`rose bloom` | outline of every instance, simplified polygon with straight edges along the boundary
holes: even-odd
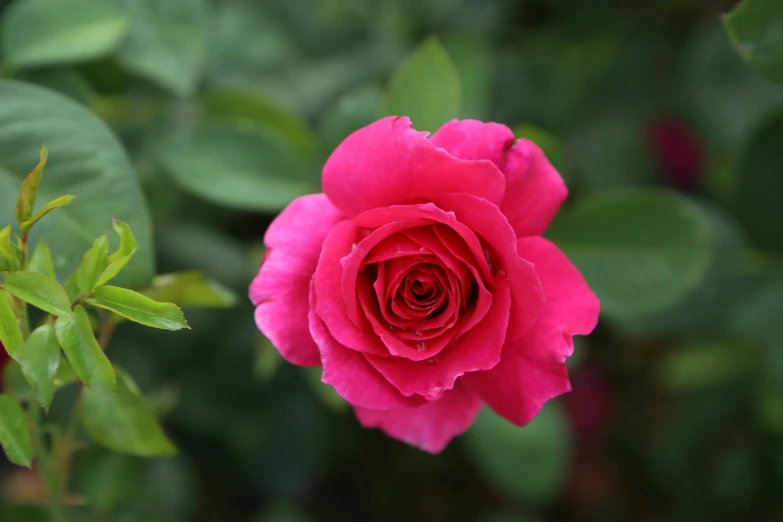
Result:
[[[3,387],[3,371],[6,364],[10,359],[1,341],[0,344],[0,392]]]
[[[355,132],[339,145],[323,167],[323,193],[296,198],[272,223],[265,235],[266,257],[250,289],[257,325],[291,364],[322,367],[322,380],[353,406],[360,423],[432,453],[440,452],[450,440],[468,429],[484,403],[516,425],[526,425],[548,400],[571,389],[564,360],[573,352],[573,335],[590,333],[596,325],[600,305],[579,272],[556,246],[541,236],[568,194],[563,180],[534,142],[519,140],[504,125],[468,120],[445,123],[433,136],[413,130],[407,117],[387,117]]]

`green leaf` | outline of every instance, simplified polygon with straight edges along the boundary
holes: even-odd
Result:
[[[10,357],[18,361],[22,355],[24,347],[24,342],[23,335],[14,310],[14,306],[10,296],[7,293],[0,290],[0,342]]]
[[[108,256],[108,265],[99,278],[97,282],[97,286],[102,286],[117,276],[120,272],[129,262],[137,249],[137,242],[131,231],[130,227],[126,223],[119,221],[113,220],[113,228],[120,238],[120,243],[116,251]]]
[[[9,225],[0,230],[0,267],[4,267],[4,270],[15,270],[21,267],[23,260],[22,254],[16,246],[11,243],[11,226]]]
[[[415,52],[404,61],[392,78],[382,110],[383,115],[409,116],[416,130],[434,131],[449,120],[459,117],[461,105],[461,91],[459,75],[448,54],[437,39],[429,38]]]
[[[779,224],[783,222],[783,208],[780,204],[778,195],[783,191],[783,178],[780,174],[783,170],[783,157],[780,153],[780,148],[783,143],[783,115],[777,115],[764,123],[755,134],[735,167],[734,177],[736,186],[733,194],[736,199],[736,215],[748,234],[758,247],[783,251],[783,236]]]
[[[54,396],[55,379],[60,362],[60,346],[57,340],[54,325],[46,324],[39,327],[30,334],[25,343],[25,350],[20,361],[23,374],[36,392],[39,403],[47,412]]]
[[[99,444],[113,451],[147,457],[172,455],[176,453],[176,448],[163,431],[141,395],[134,381],[121,368],[116,368],[117,380],[116,395],[105,394],[90,390],[84,390],[81,401],[83,426],[92,439]]]
[[[53,262],[48,244],[43,240],[39,240],[33,252],[28,264],[28,270],[32,272],[36,272],[52,279],[56,279],[56,276]]]
[[[95,240],[92,246],[84,255],[81,263],[78,268],[76,281],[81,295],[90,295],[98,284],[99,279],[107,267],[108,243],[108,237],[104,235]]]
[[[5,282],[0,285],[4,289],[9,293],[30,304],[50,314],[58,316],[71,315],[70,301],[65,291],[56,281],[37,272],[20,271],[4,273]]]
[[[82,295],[79,289],[77,281],[77,272],[73,272],[67,279],[64,288],[68,296],[71,303],[75,303]]]
[[[17,201],[16,210],[16,214],[17,222],[20,226],[32,216],[39,186],[42,178],[42,174],[46,164],[48,152],[46,148],[42,145],[40,153],[40,158],[39,162],[23,182],[21,188]],[[21,229],[22,233],[27,232]]]
[[[17,66],[36,66],[69,63],[94,59],[110,53],[127,33],[129,24],[122,11],[102,0],[72,0],[56,2],[49,0],[15,0],[4,14],[0,28],[2,36],[2,47],[9,62]]]
[[[124,10],[131,20],[130,35],[124,40],[117,53],[117,60],[130,70],[155,82],[177,94],[183,96],[194,93],[203,73],[205,66],[207,53],[207,26],[210,15],[209,5],[206,0],[168,0],[164,3],[157,0],[113,0],[113,2]]]
[[[712,259],[714,248],[709,221],[699,208],[684,197],[657,190],[627,190],[587,198],[577,207],[560,215],[550,227],[548,234],[580,270],[590,286],[600,299],[603,313],[615,319],[630,319],[655,313],[675,304],[697,287],[705,277]]]
[[[558,404],[549,402],[529,424],[521,428],[510,423],[485,407],[466,436],[467,449],[477,467],[500,492],[518,501],[544,505],[558,498],[566,484],[571,459],[570,440],[567,421]]]
[[[724,24],[737,51],[748,64],[773,81],[783,84],[783,5],[777,0],[743,0],[733,11],[723,17]]]
[[[110,286],[105,286],[96,289],[91,298],[87,299],[88,303],[94,306],[109,310],[129,320],[155,328],[170,330],[177,330],[189,327],[181,311],[176,305],[169,303],[159,303],[137,292],[128,289]]]
[[[78,197],[75,203],[60,210],[38,224],[31,232],[30,245],[44,238],[55,254],[55,267],[61,281],[77,268],[84,253],[105,230],[112,217],[125,221],[133,228],[141,251],[123,272],[120,284],[124,286],[147,286],[152,279],[154,253],[149,219],[138,181],[124,149],[103,122],[81,105],[60,95],[32,85],[0,79],[0,164],[0,223],[13,221],[17,189],[39,157],[41,140],[46,142],[50,158],[38,195],[39,200],[48,201],[67,192]]]
[[[114,391],[116,384],[115,375],[111,364],[97,342],[93,333],[87,313],[81,306],[75,306],[73,316],[65,316],[58,318],[55,324],[56,336],[76,374],[84,385],[98,393],[110,394]]]
[[[76,196],[66,195],[57,198],[51,201],[42,207],[40,211],[39,211],[28,220],[20,224],[20,231],[23,233],[27,233],[35,224],[52,211],[68,205],[73,202]]]
[[[201,125],[189,135],[173,135],[160,150],[160,161],[171,173],[182,188],[209,201],[232,208],[273,212],[280,211],[295,198],[319,190],[315,177],[308,179],[304,166],[291,149],[282,142],[261,130],[239,125],[219,124]]]
[[[32,463],[33,450],[32,443],[25,416],[20,406],[15,399],[3,393],[0,397],[0,442],[9,461],[17,465],[30,467]]]
[[[103,512],[111,512],[120,505],[130,499],[136,502],[135,494],[139,485],[139,469],[143,461],[134,457],[113,452],[97,447],[92,447],[86,454],[80,455],[79,464],[74,471],[73,483],[75,491],[85,495],[92,509]],[[113,521],[119,518],[112,516]]]
[[[229,88],[209,90],[204,97],[204,104],[210,116],[256,125],[281,138],[293,148],[306,154],[312,154],[315,148],[314,137],[304,121],[297,115],[285,107],[267,93],[247,89]]]
[[[677,392],[697,391],[706,388],[736,381],[740,377],[747,376],[752,366],[747,352],[737,346],[709,342],[705,343],[688,343],[676,347],[662,359],[657,371],[658,380],[666,390]]]
[[[157,302],[166,302],[173,303],[181,307],[228,308],[233,307],[237,301],[237,296],[230,290],[216,282],[210,280],[206,274],[199,272],[183,272],[158,276],[154,278],[152,287],[142,290],[142,294]]]

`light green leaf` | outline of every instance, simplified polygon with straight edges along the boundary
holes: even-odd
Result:
[[[157,0],[113,0],[113,2],[124,10],[131,19],[131,29],[128,38],[124,40],[117,53],[118,61],[130,70],[155,82],[181,96],[193,94],[202,76],[206,61],[207,51],[208,22],[210,15],[209,5],[206,0],[168,0],[164,2]]]
[[[20,231],[23,233],[27,233],[35,224],[52,211],[68,205],[74,201],[75,196],[70,195],[66,195],[57,198],[49,202],[39,211],[28,220],[20,224]]]
[[[0,266],[5,270],[15,270],[20,268],[23,261],[23,257],[21,252],[15,245],[11,243],[11,226],[9,225],[0,230]]]
[[[11,396],[3,394],[0,398],[0,442],[9,461],[20,466],[30,467],[32,463],[33,452],[32,443],[25,416],[19,404]]]
[[[779,195],[783,189],[783,157],[780,150],[783,143],[783,115],[778,114],[764,123],[753,136],[748,146],[737,162],[733,175],[735,187],[732,194],[736,202],[736,215],[750,237],[758,247],[783,251],[783,235],[779,226],[783,221],[783,205],[780,204]]]
[[[437,39],[429,38],[415,52],[404,61],[392,78],[382,110],[383,115],[409,116],[415,129],[433,132],[446,122],[460,116],[461,102],[461,87],[458,73],[448,54]]]
[[[783,84],[783,4],[777,0],[743,0],[733,11],[723,17],[723,21],[734,45],[738,52],[748,64],[775,82]]]
[[[3,274],[5,281],[0,286],[9,293],[30,304],[50,314],[58,316],[71,315],[70,301],[65,291],[56,281],[37,272],[19,271],[21,272],[9,272]]]
[[[16,0],[8,8],[3,17],[0,32],[2,36],[2,47],[9,62],[17,66],[36,66],[69,63],[94,59],[110,53],[127,33],[129,24],[122,11],[102,0],[70,0],[66,1],[36,0]]]
[[[48,153],[46,148],[42,145],[40,153],[40,158],[39,162],[23,182],[21,188],[17,201],[16,210],[16,214],[17,222],[20,226],[32,216],[39,186],[41,181],[43,171],[45,167]],[[21,230],[23,234],[26,230]]]
[[[28,270],[32,272],[36,272],[52,279],[56,279],[56,276],[53,262],[48,244],[43,240],[39,240],[33,252],[28,264]]]
[[[53,397],[55,386],[55,379],[60,362],[60,347],[57,340],[54,325],[46,324],[39,327],[30,334],[25,343],[25,349],[20,362],[23,374],[36,392],[39,403],[48,411]]]
[[[97,342],[93,333],[87,313],[81,306],[75,306],[73,316],[65,316],[58,318],[55,324],[56,336],[76,374],[84,385],[98,393],[110,394],[114,391],[116,383],[115,375],[111,364]]]
[[[169,303],[159,303],[137,292],[128,289],[110,286],[103,286],[94,291],[92,298],[86,299],[88,303],[94,306],[109,310],[129,320],[155,328],[170,330],[177,330],[189,327],[181,311],[176,305]]]
[[[23,353],[24,343],[23,335],[15,313],[13,304],[10,295],[0,289],[0,342],[3,346],[10,357],[18,361]]]
[[[92,247],[84,254],[82,261],[78,268],[76,281],[81,295],[90,295],[94,289],[98,284],[99,279],[107,267],[108,243],[108,237],[104,235],[95,240]]]
[[[714,249],[709,221],[696,205],[681,196],[658,190],[629,190],[599,195],[583,200],[582,204],[568,212],[561,213],[549,229],[548,234],[580,270],[590,286],[600,299],[603,313],[616,319],[630,319],[655,313],[675,304],[698,286],[705,276],[712,260]]]
[[[284,143],[260,130],[239,125],[219,124],[202,125],[190,135],[172,136],[160,151],[160,160],[184,189],[209,201],[233,208],[274,212],[281,210],[296,197],[319,190],[315,175],[309,178],[301,161]]]
[[[199,272],[183,272],[158,276],[154,278],[152,287],[142,290],[141,293],[157,302],[166,302],[173,303],[181,307],[228,308],[234,306],[237,301],[237,296],[232,291],[216,282],[210,280],[206,274]]]
[[[82,295],[79,289],[77,281],[77,272],[73,272],[66,280],[64,288],[68,296],[71,303],[75,303]]]
[[[141,395],[135,383],[128,374],[116,367],[117,381],[116,395],[105,394],[85,389],[81,401],[83,426],[92,439],[99,444],[113,451],[147,457],[172,455],[176,453],[176,448],[163,431]]]
[[[545,505],[558,497],[565,486],[570,464],[571,452],[567,420],[557,404],[549,402],[529,424],[521,428],[510,423],[486,408],[479,415],[473,426],[466,436],[467,448],[475,464],[498,490],[516,500],[541,505]]]
[[[108,265],[97,281],[97,285],[102,286],[117,276],[120,272],[129,262],[137,249],[137,242],[131,231],[130,227],[126,223],[119,221],[113,220],[113,228],[120,238],[120,243],[116,251],[108,256]]]
[[[41,141],[46,142],[50,158],[38,195],[39,200],[48,201],[65,193],[74,194],[78,199],[71,205],[59,210],[36,225],[30,236],[30,245],[44,237],[55,255],[55,267],[61,282],[77,268],[84,253],[105,230],[112,217],[125,221],[133,228],[141,251],[123,272],[120,284],[124,286],[147,286],[152,278],[154,253],[149,219],[136,175],[123,148],[104,123],[83,106],[56,93],[32,85],[0,79],[0,164],[0,223],[13,221],[17,189],[39,157]]]

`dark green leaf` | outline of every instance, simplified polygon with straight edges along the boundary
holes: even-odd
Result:
[[[139,487],[139,468],[142,463],[141,460],[130,456],[108,451],[102,448],[94,447],[79,459],[78,466],[74,472],[74,481],[75,491],[84,494],[93,509],[109,512],[124,502],[134,498],[134,490]]]
[[[56,275],[50,250],[47,243],[43,240],[39,240],[35,248],[29,261],[28,268],[29,271],[36,272],[52,279],[56,279]]]
[[[17,465],[30,467],[32,463],[33,450],[32,443],[25,416],[21,408],[14,398],[5,394],[0,396],[0,442],[9,461]]]
[[[747,375],[752,366],[748,353],[742,350],[739,346],[711,343],[691,343],[675,347],[662,361],[658,369],[658,378],[663,387],[669,391],[680,392],[696,391],[705,388],[735,381],[740,377]]]
[[[747,63],[769,78],[778,83],[783,83],[783,5],[777,0],[743,0],[732,12],[724,16],[723,20],[733,43],[739,53]]]
[[[382,111],[382,115],[409,116],[415,129],[433,132],[446,122],[459,116],[461,105],[461,91],[459,75],[448,54],[437,39],[431,38],[426,41],[410,56],[402,64],[392,78]]]
[[[126,222],[134,229],[141,251],[123,273],[122,284],[128,286],[146,286],[152,278],[154,253],[149,220],[138,182],[124,149],[104,124],[86,108],[58,94],[24,83],[0,80],[0,171],[0,223],[13,220],[16,195],[20,184],[40,156],[40,143],[45,140],[49,153],[49,162],[37,196],[39,200],[48,201],[67,192],[78,196],[75,203],[54,213],[35,227],[31,233],[30,244],[34,244],[44,237],[55,255],[55,267],[61,281],[77,268],[83,255],[114,217]]]
[[[95,339],[87,312],[80,306],[75,306],[73,316],[65,316],[58,318],[55,326],[56,336],[76,374],[84,385],[98,393],[109,394],[114,391],[116,380],[112,366]]]
[[[120,221],[113,220],[113,228],[120,238],[120,243],[116,251],[108,256],[108,265],[97,281],[97,285],[102,286],[117,276],[120,272],[129,262],[136,251],[138,246],[129,226],[125,223]]]
[[[56,281],[37,272],[9,272],[3,274],[5,281],[0,286],[9,293],[30,304],[50,314],[58,316],[71,315],[70,301],[65,291]]]
[[[20,224],[20,231],[23,233],[27,233],[35,224],[52,211],[68,205],[74,201],[75,197],[76,196],[66,195],[57,198],[47,203],[34,215],[28,220]]]
[[[176,448],[166,436],[141,395],[134,381],[122,369],[116,368],[117,380],[117,388],[115,396],[85,389],[82,398],[82,419],[85,430],[97,443],[114,451],[141,456],[165,456],[175,454]]]
[[[764,123],[754,136],[735,168],[734,176],[737,217],[757,246],[768,249],[783,250],[783,235],[779,226],[783,221],[783,207],[780,203],[779,195],[783,192],[783,159],[780,150],[783,139],[783,116],[778,115]]]
[[[68,63],[93,59],[108,54],[117,46],[128,31],[128,21],[121,11],[101,0],[69,0],[65,2],[54,2],[50,0],[18,0],[13,2],[4,14],[0,30],[5,55],[12,64],[19,66],[35,66]]]
[[[22,184],[20,192],[17,200],[16,211],[17,222],[20,226],[32,216],[39,186],[41,181],[43,171],[45,167],[48,153],[45,147],[42,146],[40,153],[40,160]],[[24,233],[26,230],[20,230]]]
[[[153,286],[140,292],[157,302],[169,302],[184,308],[193,307],[220,308],[226,308],[234,306],[237,301],[237,296],[230,290],[216,282],[212,281],[204,274],[200,272],[183,272],[158,276],[153,279]]]
[[[549,234],[580,270],[601,301],[602,311],[613,318],[628,319],[654,313],[673,305],[682,299],[698,286],[705,276],[713,256],[714,247],[707,219],[698,207],[683,197],[657,190],[634,190],[602,195],[586,199],[576,208],[559,216],[550,229]]]
[[[130,70],[155,82],[179,95],[185,96],[194,92],[201,78],[205,66],[207,49],[207,26],[209,19],[209,6],[206,0],[168,0],[164,3],[157,0],[112,0],[126,12],[131,22],[130,34],[123,42],[117,53],[118,61]]]
[[[105,286],[97,289],[87,301],[91,305],[109,310],[129,320],[155,328],[170,330],[178,330],[188,327],[180,309],[176,305],[169,303],[159,303],[137,292],[127,289],[110,286]]]
[[[92,247],[83,255],[82,261],[78,268],[76,281],[81,295],[90,295],[98,284],[99,279],[107,267],[108,243],[108,237],[104,235],[95,240]]]
[[[527,426],[521,428],[510,423],[486,408],[481,412],[473,426],[466,436],[469,452],[475,463],[486,477],[503,493],[516,500],[538,504],[546,504],[557,498],[565,486],[570,464],[571,453],[567,420],[557,404],[549,402]]]
[[[0,342],[3,346],[10,357],[18,361],[23,354],[24,342],[23,335],[15,313],[12,297],[0,289]]]
[[[319,191],[316,180],[307,178],[305,167],[290,148],[277,139],[260,130],[238,125],[216,124],[198,127],[190,136],[181,135],[175,136],[161,149],[161,161],[183,188],[196,195],[212,202],[234,208],[275,212],[281,210],[293,199],[306,193]],[[220,183],[215,182],[219,173]]]
[[[39,402],[47,412],[53,397],[55,385],[55,379],[60,362],[60,347],[58,343],[53,325],[47,324],[39,327],[30,334],[25,343],[25,349],[20,362],[23,374],[36,392]]]

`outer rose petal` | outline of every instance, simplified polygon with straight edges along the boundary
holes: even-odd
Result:
[[[481,400],[458,385],[452,390],[447,392],[438,400],[429,402],[416,408],[405,408],[383,411],[360,408],[355,408],[356,417],[365,428],[378,427],[390,436],[434,454],[443,450],[452,438],[465,432],[473,423],[482,406]]]
[[[340,396],[355,406],[384,410],[395,408],[417,406],[424,402],[421,397],[411,398],[404,397],[366,361],[364,355],[341,345],[333,338],[324,323],[315,312],[315,291],[311,295],[311,304],[309,318],[310,329],[313,337],[320,350],[323,367],[322,382],[333,386]]]
[[[340,144],[325,164],[322,178],[324,191],[331,201],[350,218],[364,211],[375,208],[425,202],[442,193],[470,193],[498,204],[503,200],[506,182],[502,172],[490,161],[467,161],[456,158],[427,139],[426,133],[413,130],[408,117],[387,117],[353,133]]]
[[[431,138],[433,144],[444,149],[455,157],[467,160],[479,160],[484,159],[492,161],[501,171],[505,168],[508,152],[514,143],[514,136],[510,129],[504,125],[493,123],[486,123],[476,120],[453,120],[443,125]]]
[[[320,366],[320,355],[307,326],[307,320],[309,308],[308,300],[310,281],[315,271],[324,239],[332,228],[342,219],[340,213],[323,194],[302,196],[291,203],[270,226],[265,236],[265,244],[269,250],[258,274],[250,286],[250,299],[256,307],[255,317],[258,327],[270,340],[285,359],[294,364],[306,366]]]
[[[508,153],[506,165],[504,171],[507,177],[506,196],[500,208],[507,217],[518,237],[542,235],[566,198],[568,193],[566,186],[560,175],[547,159],[539,147],[529,140],[521,139]]]
[[[538,412],[546,401],[571,389],[564,360],[573,352],[573,335],[585,335],[590,333],[597,323],[600,305],[597,298],[589,288],[580,273],[560,250],[545,238],[521,238],[518,243],[520,254],[535,265],[537,275],[542,282],[547,301],[544,313],[534,328],[524,338],[507,343],[503,350],[500,363],[490,371],[468,374],[461,381],[484,400],[500,415],[518,425],[527,424]]]

